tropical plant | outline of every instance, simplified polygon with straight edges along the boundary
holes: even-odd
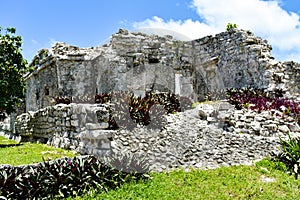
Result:
[[[136,174],[145,174],[149,172],[149,162],[145,159],[145,155],[141,155],[132,153],[133,154],[125,153],[113,153],[103,158],[105,163],[106,163],[113,168],[117,169],[124,172]],[[139,178],[144,178],[148,176],[143,175],[145,176],[136,177]]]
[[[294,174],[296,179],[297,179],[299,174],[300,174],[300,138],[291,138],[290,134],[288,134],[288,140],[287,140],[280,138],[280,142],[282,149],[283,152],[282,153],[278,155],[278,160],[282,162],[286,165],[288,171],[292,174]]]
[[[118,170],[104,163],[94,156],[87,156],[85,157],[65,158],[28,166],[22,167],[5,166],[1,168],[0,175],[0,195],[4,196],[9,199],[43,199],[47,198],[49,199],[73,196],[76,196],[95,188],[104,191],[117,188],[127,181],[142,179],[145,180],[148,176],[141,172],[137,173]]]
[[[115,123],[121,126],[125,125],[127,128],[136,126],[136,124],[147,125],[156,121],[160,120],[160,118],[164,113],[160,113],[160,108],[154,105],[161,105],[165,113],[172,113],[181,111],[182,108],[186,109],[191,106],[191,102],[184,98],[180,98],[176,95],[171,93],[161,93],[147,92],[144,97],[136,97],[132,92],[126,92],[116,91],[109,93],[97,94],[95,97],[95,103],[113,103],[112,113],[113,117],[110,121],[111,124]],[[150,117],[150,112],[152,114]]]

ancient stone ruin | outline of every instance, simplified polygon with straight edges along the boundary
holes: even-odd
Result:
[[[204,101],[211,93],[222,91],[228,88],[241,88],[245,87],[258,88],[273,92],[280,92],[285,96],[299,101],[300,63],[291,62],[278,62],[271,55],[271,46],[261,38],[254,36],[252,32],[235,29],[215,35],[191,41],[179,41],[170,36],[149,35],[120,29],[117,33],[113,34],[109,43],[101,46],[89,48],[81,48],[58,42],[53,48],[40,50],[31,64],[36,69],[27,76],[26,112],[16,118],[16,134],[21,136],[23,140],[44,142],[57,147],[73,149],[83,154],[93,154],[101,157],[113,153],[123,152],[142,155],[151,163],[151,169],[160,171],[169,168],[194,166],[192,167],[209,168],[239,164],[246,164],[266,156],[273,152],[278,152],[279,144],[278,135],[282,136],[286,133],[299,134],[300,130],[299,125],[290,118],[282,119],[270,112],[255,113],[245,109],[236,111],[228,102],[221,101],[211,104],[198,104],[196,108],[175,114],[163,115],[159,114],[161,125],[153,128],[136,126],[130,131],[123,126],[116,130],[109,129],[109,124],[111,104],[94,104],[95,95],[115,91],[131,91],[138,96],[142,96],[149,91],[174,93],[179,96],[189,99],[193,102]],[[56,104],[56,97],[69,97],[70,104]]]
[[[251,87],[267,89],[271,91],[282,90],[288,95],[299,95],[299,71],[300,67],[298,63],[290,62],[283,63],[275,61],[271,54],[271,47],[267,41],[255,36],[249,31],[235,29],[215,35],[191,41],[178,41],[169,36],[162,37],[155,35],[148,35],[141,33],[133,33],[120,29],[118,33],[112,35],[110,43],[102,46],[89,48],[81,48],[58,42],[52,49],[42,49],[30,65],[35,66],[35,71],[27,76],[26,111],[34,111],[54,104],[53,98],[59,96],[72,97],[72,103],[93,103],[95,94],[106,93],[112,91],[132,91],[138,95],[143,95],[147,91],[151,90],[163,92],[170,92],[187,97],[195,101],[202,101],[208,93],[229,88]]]

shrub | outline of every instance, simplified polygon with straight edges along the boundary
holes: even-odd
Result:
[[[133,171],[129,172],[118,170],[106,164],[105,164],[95,157],[91,156],[84,157],[66,158],[38,164],[34,166],[18,167],[7,166],[3,167],[0,173],[0,187],[1,195],[6,197],[9,199],[41,199],[59,197],[77,196],[93,188],[97,188],[106,191],[111,188],[117,188],[126,181],[147,177],[142,173],[137,173]]]
[[[133,93],[129,92],[115,92],[99,94],[95,95],[95,103],[108,103],[110,102],[114,104],[112,112],[114,117],[110,120],[111,124],[124,125],[129,129],[134,127],[139,124],[147,126],[154,120],[155,116],[150,116],[150,111],[154,105],[162,105],[165,113],[172,113],[176,112],[181,111],[181,107],[180,100],[175,94],[169,93],[161,93],[147,92],[144,97],[136,97]],[[187,106],[187,101],[184,101],[184,110]]]
[[[232,29],[236,28],[239,26],[237,24],[229,23],[226,25],[226,30],[228,31]]]

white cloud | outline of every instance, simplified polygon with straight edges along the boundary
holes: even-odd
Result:
[[[195,9],[199,16],[199,20],[194,21],[190,19],[183,21],[165,20],[155,16],[142,22],[137,22],[133,24],[134,28],[160,28],[169,29],[183,34],[194,39],[224,31],[228,22],[239,24],[239,28],[252,30],[257,36],[260,36],[268,40],[271,45],[277,50],[273,52],[276,55],[281,55],[279,59],[286,60],[293,58],[296,61],[300,61],[300,39],[300,26],[299,15],[295,13],[286,11],[280,7],[280,2],[272,0],[273,1],[251,0],[244,1],[238,0],[194,0],[191,6]]]
[[[165,21],[161,18],[155,16],[151,19],[146,19],[145,21],[139,22],[135,22],[132,26],[136,29],[151,28],[164,29],[168,29],[182,34],[192,39],[195,39],[206,36],[206,35],[213,34],[217,32],[214,27],[212,27],[204,23],[202,23],[198,21],[194,21],[190,19],[188,19],[184,21],[181,20],[175,21],[171,19],[169,21]]]

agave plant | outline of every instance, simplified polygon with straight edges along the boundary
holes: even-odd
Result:
[[[297,179],[300,172],[300,138],[291,138],[290,134],[288,134],[288,140],[285,140],[281,138],[280,137],[280,141],[283,152],[278,157],[279,161],[283,162],[286,166],[290,173],[294,174],[296,179]]]

